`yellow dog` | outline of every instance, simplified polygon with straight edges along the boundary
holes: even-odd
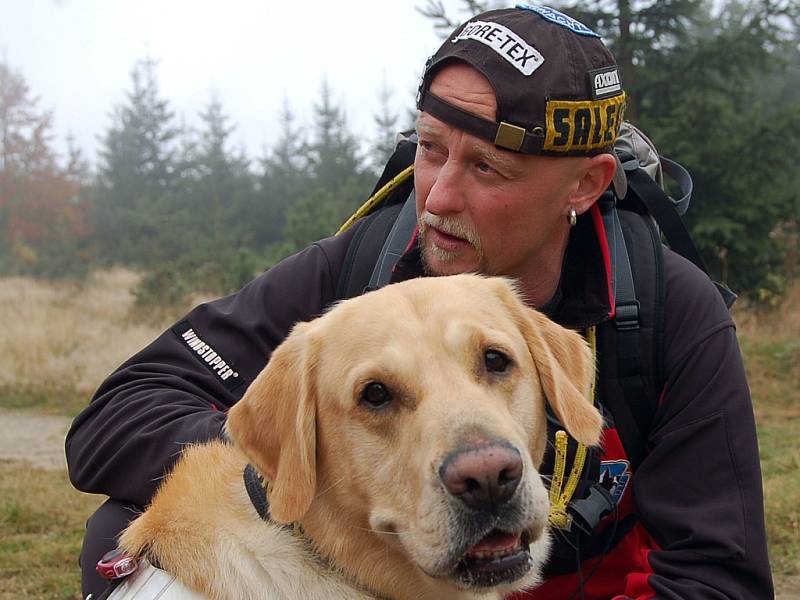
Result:
[[[172,573],[190,590],[212,599],[337,598],[447,599],[500,598],[512,591],[536,585],[548,550],[548,496],[537,469],[545,451],[547,401],[572,437],[589,446],[599,443],[602,418],[587,398],[595,368],[583,339],[526,307],[509,280],[462,275],[407,281],[341,303],[315,321],[298,324],[228,416],[227,432],[233,443],[213,443],[188,449],[145,513],[128,528],[121,541],[124,548]],[[270,515],[260,518],[243,479],[246,464],[264,477]]]

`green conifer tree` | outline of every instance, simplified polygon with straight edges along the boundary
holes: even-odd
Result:
[[[176,209],[175,190],[180,177],[177,153],[179,130],[175,122],[175,116],[167,101],[160,96],[156,78],[156,62],[149,59],[137,63],[132,72],[132,90],[127,93],[126,102],[115,109],[112,118],[112,123],[102,139],[94,210],[96,237],[102,254],[107,261],[143,266],[151,266],[175,256],[181,249],[170,243],[171,239],[164,228],[165,222],[172,220]]]
[[[293,249],[298,249],[315,240],[335,233],[343,221],[368,197],[374,177],[364,165],[363,158],[359,156],[357,140],[348,129],[343,111],[334,103],[329,86],[323,82],[319,101],[314,108],[315,129],[312,141],[307,145],[305,154],[308,162],[308,185],[304,194],[289,210],[283,236]]]

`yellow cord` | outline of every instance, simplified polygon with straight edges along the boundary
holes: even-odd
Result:
[[[566,457],[567,435],[563,430],[558,430],[555,435],[555,456],[554,469],[550,487],[550,508],[549,521],[552,526],[561,529],[567,529],[569,524],[569,517],[566,510],[566,504],[563,500],[563,495],[561,491],[563,483],[564,470]]]
[[[370,213],[376,205],[380,202],[399,185],[402,183],[413,173],[414,165],[412,164],[402,171],[388,182],[355,211],[352,216],[347,219],[337,232],[337,235],[347,230],[359,219],[363,216]]]
[[[567,511],[567,507],[574,494],[585,464],[587,447],[578,442],[572,467],[565,487],[564,483],[564,476],[568,441],[568,437],[565,431],[560,430],[555,433],[555,453],[554,468],[550,488],[550,507],[549,522],[551,526],[561,529],[570,529],[571,519]],[[586,333],[587,341],[591,348],[593,357],[596,357],[596,326],[591,326]],[[595,383],[593,379],[590,391],[590,399],[594,404],[595,392]]]

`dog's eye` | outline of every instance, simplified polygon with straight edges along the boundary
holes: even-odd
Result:
[[[484,359],[487,371],[495,373],[502,373],[506,372],[511,363],[510,357],[499,351],[490,349],[485,352]]]
[[[391,401],[391,395],[386,386],[379,382],[371,382],[365,386],[361,394],[360,401],[371,408],[381,408]]]

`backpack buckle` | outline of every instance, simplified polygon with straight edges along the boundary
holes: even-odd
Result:
[[[611,494],[601,483],[596,483],[590,487],[590,495],[583,499],[573,501],[569,506],[570,515],[573,522],[576,521],[581,525],[581,529],[585,531],[594,531],[602,519],[613,511],[616,503]]]
[[[621,303],[616,305],[615,315],[614,319],[615,325],[618,331],[633,331],[639,329],[639,311],[640,305],[637,300],[632,302]]]
[[[622,167],[625,172],[629,172],[634,171],[640,167],[639,159],[631,153],[623,150],[618,152],[617,155]]]

